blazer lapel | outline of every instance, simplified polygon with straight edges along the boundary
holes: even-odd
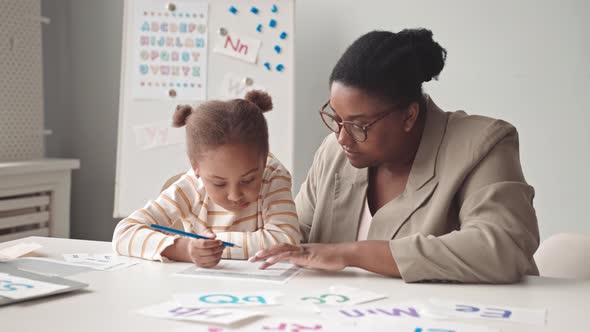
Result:
[[[383,240],[393,239],[398,233],[403,225],[407,222],[414,212],[424,205],[434,192],[438,184],[438,181],[431,181],[418,191],[409,193],[406,191],[396,198],[378,210],[374,216],[369,229],[368,239]]]
[[[412,215],[415,211],[424,205],[431,196],[436,188],[438,183],[435,172],[437,156],[446,129],[447,119],[446,114],[436,106],[429,96],[426,95],[427,118],[424,130],[416,156],[413,163],[405,190],[402,194],[378,210],[373,219],[369,230],[368,239],[392,239],[397,235],[400,229]]]

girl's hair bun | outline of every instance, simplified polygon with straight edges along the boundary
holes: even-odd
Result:
[[[173,127],[177,127],[176,128],[185,126],[188,116],[192,114],[193,108],[189,105],[178,105],[173,115]]]
[[[272,99],[268,93],[261,90],[252,90],[247,93],[244,99],[257,105],[262,111],[262,112],[266,112],[272,110],[273,106]]]

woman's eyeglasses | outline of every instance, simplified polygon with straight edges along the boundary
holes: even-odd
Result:
[[[374,120],[367,124],[360,124],[350,121],[338,121],[336,118],[336,113],[332,109],[330,105],[330,101],[327,101],[322,107],[319,112],[322,119],[325,125],[332,131],[337,134],[339,134],[343,126],[346,131],[354,140],[359,142],[363,142],[367,140],[367,136],[368,128],[370,127],[387,116],[395,112],[396,111],[390,111],[384,113]]]

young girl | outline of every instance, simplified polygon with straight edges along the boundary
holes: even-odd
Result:
[[[298,244],[301,239],[296,211],[291,190],[291,176],[282,164],[269,152],[268,129],[263,113],[272,109],[272,99],[266,92],[252,91],[243,99],[205,102],[194,109],[189,106],[178,106],[173,117],[173,126],[178,127],[186,126],[187,150],[192,169],[160,194],[158,198],[149,202],[145,206],[119,222],[113,234],[113,249],[119,254],[161,261],[165,258],[177,261],[193,262],[202,267],[215,267],[221,258],[234,259],[247,259],[260,250],[281,243]],[[185,231],[206,236],[211,240],[206,240],[167,235],[149,228],[150,223],[171,227],[178,219]],[[242,247],[224,247],[222,241],[230,242]]]

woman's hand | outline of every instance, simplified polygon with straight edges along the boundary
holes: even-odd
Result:
[[[260,251],[254,256],[250,258],[249,262],[256,262],[265,261],[259,269],[265,269],[281,261],[288,261],[292,264],[302,267],[335,271],[344,269],[347,266],[345,256],[345,251],[343,245],[337,244],[303,244],[296,246],[288,244],[282,244]]]
[[[253,262],[266,261],[259,268],[264,269],[281,261],[288,261],[293,264],[301,267],[337,271],[349,266],[356,267],[369,271],[389,276],[397,277],[401,276],[389,245],[389,241],[379,240],[364,241],[334,244],[321,244],[317,243],[309,244],[302,244],[298,246],[285,244],[276,246],[259,252],[249,260]]]

